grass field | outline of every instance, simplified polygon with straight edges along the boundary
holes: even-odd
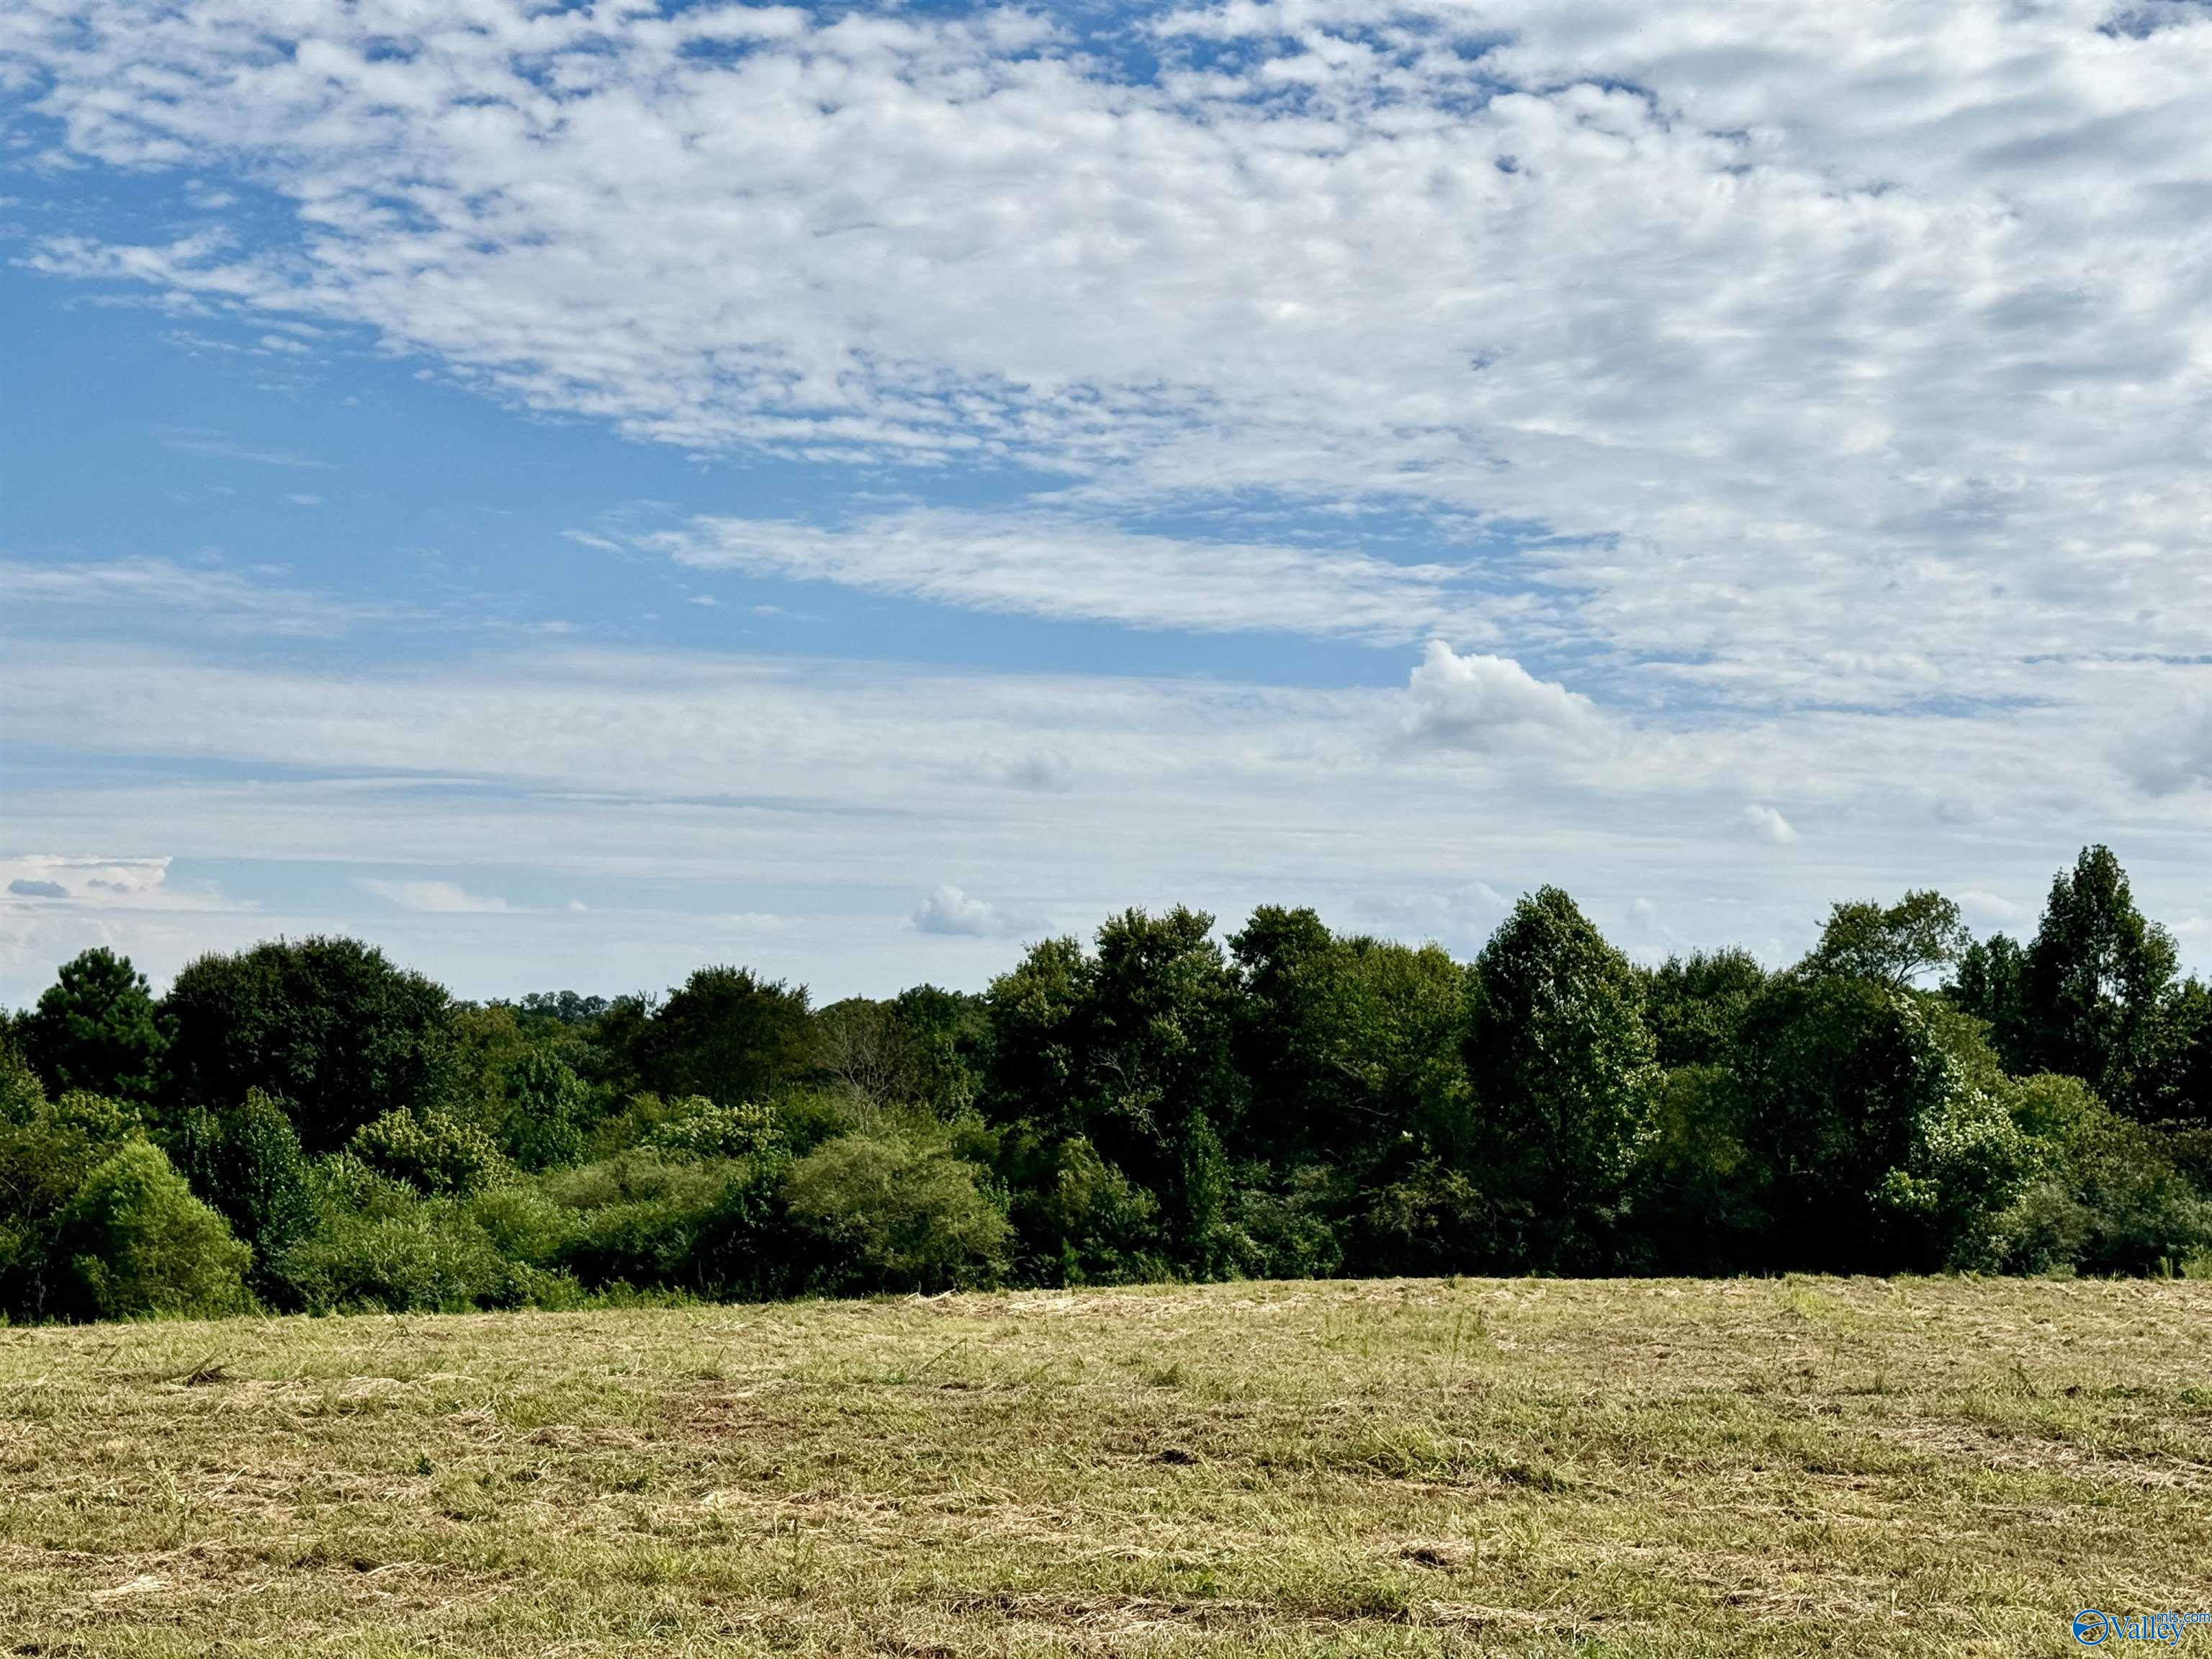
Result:
[[[760,1307],[0,1330],[0,1650],[22,1654],[1318,1653],[2070,1652],[2073,1610],[2186,1611],[2212,1604],[2212,1284],[1794,1280],[1710,1282],[1419,1281],[1040,1293]]]

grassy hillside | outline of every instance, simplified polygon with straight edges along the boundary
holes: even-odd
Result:
[[[2069,1651],[2072,1611],[2192,1609],[2212,1597],[2212,1284],[1802,1280],[1709,1282],[1486,1281],[1272,1285],[659,1310],[0,1330],[0,1633],[17,1654],[1293,1653]]]

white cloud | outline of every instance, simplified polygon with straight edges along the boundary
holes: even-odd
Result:
[[[1434,744],[1484,752],[1540,746],[1583,750],[1608,740],[1605,724],[1589,699],[1553,682],[1539,680],[1510,659],[1485,654],[1459,655],[1443,641],[1431,641],[1408,679],[1413,708],[1406,728],[1413,738]]]
[[[1797,840],[1798,831],[1776,807],[1765,804],[1751,803],[1745,805],[1741,815],[1741,822],[1748,831],[1758,838],[1777,845],[1785,844]]]
[[[1037,930],[1043,925],[1035,910],[1018,907],[1011,909],[969,896],[957,886],[945,885],[936,888],[913,913],[912,924],[916,932],[933,934],[994,938],[1005,938]]]
[[[421,617],[412,607],[355,601],[305,591],[269,577],[216,565],[188,566],[167,558],[143,557],[52,565],[0,558],[0,596],[4,594],[15,632],[35,615],[79,630],[120,617],[159,617],[163,633],[173,633],[181,617],[195,618],[220,631],[296,638],[335,636],[357,623]]]
[[[1748,707],[1885,707],[2046,696],[2055,664],[2198,656],[2212,602],[2212,486],[2197,436],[2212,422],[2212,249],[2197,232],[2212,200],[2212,12],[2180,9],[2154,33],[2107,30],[2105,0],[1750,9],[1733,5],[1231,3],[1123,27],[1163,54],[1155,78],[1103,70],[1119,56],[1035,15],[475,7],[464,27],[399,0],[296,11],[263,1],[29,0],[10,11],[5,48],[70,155],[118,166],[246,171],[294,204],[298,234],[278,246],[216,225],[164,245],[58,236],[32,252],[40,270],[187,295],[204,307],[362,328],[497,396],[690,447],[1048,471],[1091,504],[1408,502],[1464,532],[1534,526],[1549,533],[1511,553],[1483,543],[1481,601],[1364,556],[1135,538],[1020,514],[945,537],[908,524],[884,548],[786,526],[693,526],[692,551],[967,605],[1171,625],[1512,642],[1496,628],[1531,616],[1646,672],[1636,695]]]
[[[453,882],[436,879],[393,879],[364,878],[359,883],[363,889],[409,912],[435,915],[507,914],[513,908],[504,898],[471,894]]]
[[[167,857],[109,858],[41,854],[0,856],[0,880],[12,896],[48,900],[64,898],[83,907],[199,907],[216,902],[210,893],[181,891],[167,883],[173,860]]]
[[[913,509],[830,529],[790,522],[699,517],[680,530],[643,536],[641,544],[695,568],[725,568],[905,594],[984,610],[1201,631],[1267,629],[1400,643],[1442,626],[1486,633],[1494,630],[1467,586],[1471,569],[1431,563],[1404,565],[1360,554],[1139,534],[1071,514]]]

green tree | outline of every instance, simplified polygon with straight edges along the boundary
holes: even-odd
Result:
[[[112,1318],[162,1315],[207,1317],[242,1311],[249,1305],[244,1281],[252,1253],[234,1237],[220,1215],[194,1195],[157,1146],[136,1138],[127,1140],[89,1174],[58,1218],[57,1253],[69,1259],[79,1289],[79,1310],[97,1317]]]
[[[2055,877],[2038,933],[2027,952],[2024,996],[2037,1047],[2037,1067],[2081,1078],[2115,1109],[2132,1116],[2153,1115],[2150,1084],[2164,1006],[2178,969],[2178,952],[2171,935],[2137,910],[2124,871],[2108,848],[2085,848],[2072,869]]]
[[[1646,1019],[1653,1035],[1656,1062],[1663,1068],[1719,1066],[1729,1057],[1742,1014],[1767,984],[1771,975],[1747,951],[1729,949],[1684,957],[1670,956],[1663,963],[1644,973]]]
[[[912,1105],[948,1121],[969,1108],[977,1095],[980,1054],[989,1034],[982,999],[926,985],[911,988],[886,1001],[854,997],[829,1006],[814,1015],[817,1065],[830,1080],[872,1106]]]
[[[805,1077],[812,1061],[812,1032],[806,989],[762,979],[747,969],[713,966],[698,970],[654,1012],[642,1038],[642,1062],[647,1087],[666,1096],[702,1095],[725,1106],[763,1098]]]
[[[23,1036],[28,1059],[53,1095],[79,1090],[112,1097],[143,1101],[153,1097],[167,1041],[145,979],[127,959],[102,946],[84,951],[64,965],[25,1023]]]
[[[58,1239],[59,1218],[73,1201],[88,1171],[102,1164],[125,1142],[143,1133],[143,1123],[136,1107],[77,1091],[50,1102],[34,1074],[12,1050],[0,1047],[0,1316],[27,1321],[60,1316],[79,1310],[81,1286]]]
[[[1650,1133],[1658,1078],[1638,972],[1591,925],[1563,890],[1548,886],[1521,900],[1477,959],[1478,988],[1467,1052],[1477,1104],[1493,1139],[1498,1195],[1521,1206],[1536,1265],[1558,1269],[1595,1271],[1607,1261],[1637,1153]]]
[[[319,1155],[341,1147],[362,1125],[387,1110],[426,1110],[444,1103],[453,1076],[447,992],[421,975],[393,966],[379,950],[350,939],[319,937],[265,943],[238,954],[204,956],[180,972],[162,1006],[176,1033],[170,1055],[172,1105],[221,1110],[257,1089],[287,1103],[307,1151]]]
[[[170,1126],[166,1149],[173,1164],[199,1196],[222,1214],[233,1231],[254,1253],[252,1279],[256,1291],[280,1304],[286,1302],[283,1286],[273,1274],[271,1264],[314,1227],[317,1219],[308,1161],[289,1115],[281,1104],[256,1089],[240,1105],[220,1111],[190,1108]]]
[[[1888,1272],[1986,1265],[1996,1250],[1996,1221],[2029,1173],[2028,1150],[2010,1115],[2014,1086],[1983,1041],[1978,1024],[1934,996],[1898,990],[1867,978],[1778,979],[1747,1014],[1731,1068],[1735,1131],[1745,1150],[1741,1182],[1762,1222],[1752,1267]]]
[[[1022,1127],[1048,1146],[1080,1135],[1102,1159],[1149,1194],[1158,1206],[1160,1250],[1183,1272],[1206,1278],[1228,1271],[1235,1258],[1226,1212],[1231,1179],[1223,1139],[1239,1133],[1244,1090],[1231,1052],[1238,988],[1205,914],[1179,907],[1155,917],[1135,908],[1112,918],[1099,929],[1095,954],[1068,939],[1043,940],[989,989],[993,1042],[985,1107],[995,1122]],[[1031,1238],[1030,1248],[1048,1258],[1059,1255],[1059,1243]]]
[[[1455,1265],[1457,1247],[1435,1206],[1385,1195],[1409,1181],[1430,1188],[1429,1164],[1464,1164],[1475,1143],[1472,1096],[1462,1050],[1474,982],[1469,970],[1434,945],[1415,948],[1328,930],[1311,910],[1261,907],[1230,941],[1242,985],[1235,1054],[1251,1090],[1243,1131],[1231,1151],[1241,1159],[1239,1224],[1250,1245],[1245,1271],[1287,1277],[1328,1271],[1419,1271]],[[1411,1217],[1418,1221],[1418,1239],[1395,1230]]]
[[[537,1170],[575,1162],[582,1154],[592,1110],[588,1091],[577,1073],[556,1054],[543,1048],[534,1048],[520,1059],[504,1078],[505,1109],[500,1119],[500,1139],[508,1156],[523,1169]]]
[[[2039,1070],[2041,1043],[2027,1003],[2026,951],[2009,936],[1999,933],[1984,943],[1971,943],[1961,954],[1954,979],[1945,992],[1956,1006],[1988,1026],[1990,1043],[2008,1070],[2019,1076]]]
[[[1902,990],[1922,976],[1954,963],[1971,942],[1956,903],[1931,889],[1908,892],[1898,903],[1887,907],[1870,902],[1845,902],[1834,904],[1817,946],[1797,968],[1800,974],[1861,978]]]
[[[2212,1200],[2197,1191],[2174,1162],[2170,1138],[2150,1127],[2114,1116],[2078,1079],[2044,1073],[2024,1081],[2020,1116],[2039,1150],[2034,1177],[2002,1219],[2005,1265],[2016,1271],[2146,1273],[2172,1267],[2212,1246]]]

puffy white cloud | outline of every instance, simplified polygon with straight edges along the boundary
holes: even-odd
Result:
[[[0,877],[10,896],[48,900],[66,899],[82,906],[108,908],[204,908],[221,902],[211,892],[181,890],[168,883],[173,860],[168,857],[112,858],[44,854],[0,856]]]
[[[1741,815],[1741,822],[1750,833],[1758,838],[1777,845],[1785,844],[1797,840],[1798,831],[1779,811],[1770,805],[1751,803],[1745,805]]]
[[[1002,939],[1040,929],[1042,919],[1033,908],[1002,907],[969,895],[957,886],[942,885],[935,889],[914,912],[911,921],[915,931],[925,933]]]
[[[1486,753],[1534,747],[1584,750],[1607,741],[1608,732],[1592,701],[1555,683],[1539,680],[1510,659],[1486,654],[1460,655],[1443,641],[1431,641],[1409,679],[1412,706],[1406,729],[1416,739]]]

